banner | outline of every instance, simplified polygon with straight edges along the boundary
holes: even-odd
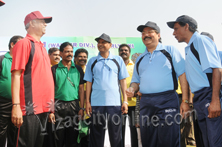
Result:
[[[59,48],[60,44],[64,42],[69,42],[73,45],[74,49],[74,53],[77,49],[81,48],[84,48],[88,50],[89,54],[89,55],[88,59],[94,56],[97,56],[99,52],[97,47],[97,43],[95,40],[96,37],[43,37],[42,40],[46,49],[48,50],[50,48],[55,47]],[[145,47],[140,37],[113,37],[112,39],[111,37],[112,43],[112,47],[110,50],[111,53],[115,55],[118,55],[118,50],[119,46],[123,43],[125,43],[129,45],[131,49],[131,55],[135,53],[142,53],[145,51]]]
[[[69,42],[73,45],[74,49],[74,53],[77,49],[81,48],[84,48],[88,50],[89,54],[88,60],[89,59],[94,56],[97,56],[99,52],[97,47],[97,43],[95,40],[96,37],[42,37],[41,41],[42,41],[44,45],[47,50],[50,48],[55,47],[59,48],[62,43],[65,42]],[[112,47],[110,50],[111,53],[115,55],[118,55],[118,50],[119,46],[123,43],[125,43],[129,45],[131,49],[131,55],[133,55],[135,53],[142,53],[145,51],[145,47],[142,41],[141,37],[113,37],[112,39],[111,37],[112,43]],[[8,50],[8,43],[10,39],[10,37],[0,37],[1,42],[0,45],[0,54],[6,53]]]

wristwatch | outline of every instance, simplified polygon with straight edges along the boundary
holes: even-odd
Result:
[[[81,108],[79,109],[85,111],[85,108]]]

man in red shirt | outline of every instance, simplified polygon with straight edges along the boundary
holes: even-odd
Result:
[[[35,11],[27,15],[24,22],[27,32],[27,36],[16,44],[13,50],[13,58],[11,71],[12,75],[11,81],[12,89],[12,119],[12,123],[20,129],[18,134],[19,138],[18,142],[18,146],[31,147],[37,146],[41,147],[45,136],[41,134],[44,133],[48,115],[48,112],[54,112],[54,86],[53,77],[51,71],[51,66],[46,49],[45,49],[43,44],[39,39],[45,34],[47,23],[51,23],[52,17],[43,17],[39,11]]]

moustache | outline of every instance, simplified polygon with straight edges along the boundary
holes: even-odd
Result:
[[[69,57],[73,57],[70,55],[68,55],[67,58]]]
[[[148,39],[146,38],[151,39],[151,37],[150,37],[146,37],[142,40]]]
[[[60,58],[55,58],[55,60],[60,60]]]
[[[126,53],[122,53],[121,56],[124,55],[128,56],[127,55]]]
[[[86,60],[79,60],[79,62],[84,61],[86,64]]]

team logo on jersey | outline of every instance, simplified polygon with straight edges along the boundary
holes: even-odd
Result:
[[[176,112],[176,109],[167,109],[166,108],[165,113],[169,113]]]

